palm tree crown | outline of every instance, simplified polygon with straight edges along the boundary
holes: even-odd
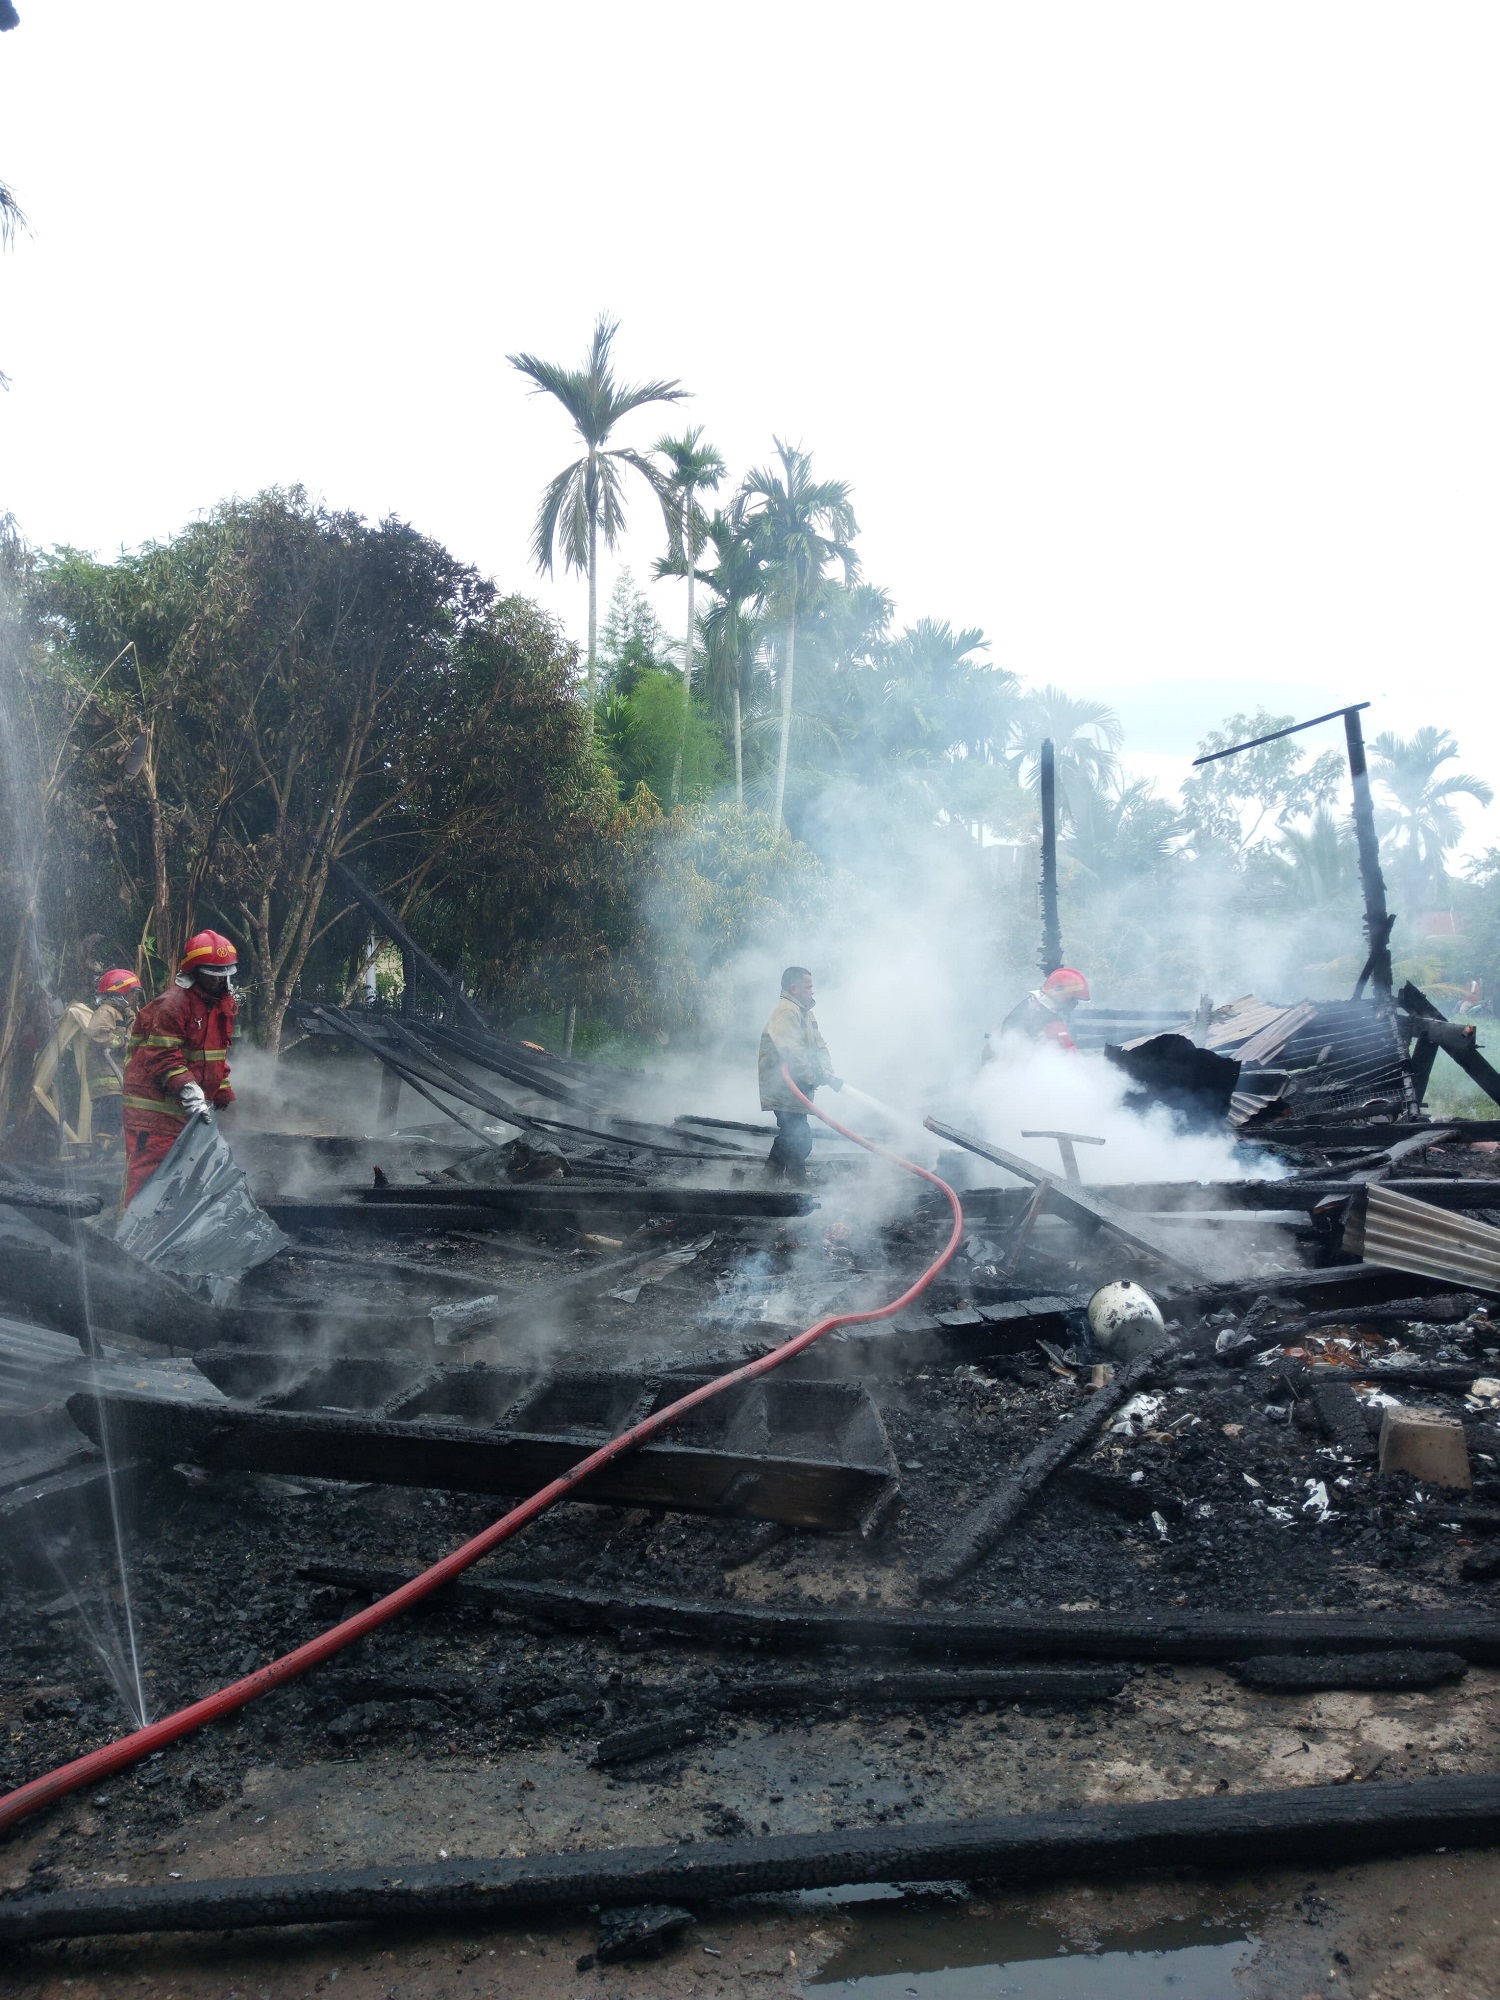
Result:
[[[623,473],[626,468],[637,470],[658,493],[661,477],[646,456],[628,447],[608,447],[614,428],[624,416],[647,403],[680,401],[687,393],[676,381],[659,380],[630,386],[615,383],[610,352],[619,323],[601,314],[595,326],[588,356],[582,369],[566,369],[528,353],[509,355],[510,363],[533,382],[534,392],[552,395],[566,411],[586,449],[583,457],[564,468],[545,488],[533,529],[532,553],[540,572],[551,575],[559,544],[565,565],[589,577],[589,619],[587,673],[589,728],[592,724],[596,680],[598,539],[602,529],[606,548],[614,549],[624,524]]]
[[[686,738],[696,635],[695,589],[697,560],[707,539],[708,519],[697,495],[716,490],[727,468],[716,448],[702,444],[702,426],[693,426],[679,438],[663,436],[653,449],[666,462],[659,489],[669,537],[669,554],[656,564],[656,576],[684,575],[687,583],[687,618],[683,665],[682,743]],[[671,798],[675,805],[680,794],[682,755],[680,743],[671,786]]]
[[[1024,783],[1036,785],[1041,744],[1047,738],[1053,742],[1060,805],[1070,818],[1077,813],[1086,794],[1104,789],[1118,774],[1117,750],[1123,739],[1123,729],[1117,714],[1103,702],[1072,696],[1050,684],[1027,698],[1013,730],[1012,745]]]
[[[697,574],[716,599],[702,621],[706,682],[710,698],[721,714],[727,714],[732,723],[737,805],[744,804],[743,741],[743,710],[748,700],[762,635],[754,608],[760,589],[760,563],[744,526],[744,499],[738,495],[727,511],[716,511],[707,523],[707,539],[715,557],[712,565]]]
[[[760,565],[759,604],[782,626],[781,724],[773,818],[782,821],[793,697],[797,621],[834,561],[842,565],[844,585],[851,585],[858,575],[858,562],[851,545],[858,528],[846,483],[813,480],[809,454],[775,439],[780,468],[759,468],[748,474],[744,486],[748,527]]]
[[[1463,826],[1455,801],[1465,795],[1486,806],[1495,796],[1487,781],[1463,771],[1440,776],[1440,769],[1459,755],[1457,742],[1448,731],[1425,725],[1407,739],[1387,731],[1373,739],[1371,763],[1372,775],[1389,800],[1379,816],[1387,847],[1406,894],[1418,905],[1440,899],[1447,885],[1445,856],[1462,836]]]

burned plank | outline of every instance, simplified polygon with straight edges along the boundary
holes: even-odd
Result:
[[[215,1470],[244,1470],[499,1494],[529,1493],[559,1477],[613,1435],[708,1379],[611,1373],[556,1375],[478,1366],[440,1369],[394,1419],[328,1407],[341,1398],[370,1392],[389,1407],[401,1363],[377,1367],[375,1391],[354,1388],[356,1364],[329,1365],[286,1383],[286,1357],[274,1357],[286,1386],[276,1386],[273,1407],[245,1402],[177,1403],[129,1392],[77,1393],[67,1406],[75,1422],[97,1443],[107,1423],[115,1450],[169,1463],[187,1459]],[[602,1468],[578,1493],[580,1500],[737,1515],[811,1528],[860,1528],[886,1508],[896,1490],[896,1464],[873,1406],[857,1383],[788,1384],[769,1378],[744,1384],[686,1414],[671,1430]]]
[[[1435,1687],[1464,1677],[1469,1663],[1456,1653],[1435,1651],[1388,1651],[1376,1653],[1341,1655],[1270,1655],[1229,1663],[1229,1673],[1242,1684],[1266,1692],[1300,1692],[1326,1690],[1381,1691],[1412,1691]]]
[[[636,1186],[609,1184],[591,1187],[579,1175],[565,1180],[507,1186],[396,1186],[350,1190],[362,1206],[379,1207],[389,1204],[425,1211],[432,1222],[447,1208],[483,1208],[512,1219],[547,1220],[593,1211],[646,1216],[663,1214],[790,1217],[810,1214],[818,1205],[814,1197],[784,1189],[746,1186],[704,1187],[677,1185]]]
[[[1171,1610],[1140,1615],[1098,1612],[1025,1613],[984,1609],[912,1609],[788,1606],[615,1593],[585,1587],[494,1578],[453,1585],[451,1602],[507,1611],[569,1629],[649,1632],[696,1645],[794,1651],[829,1647],[940,1658],[1129,1660],[1178,1663],[1228,1661],[1264,1654],[1438,1649],[1456,1652],[1474,1664],[1500,1665],[1500,1615],[1427,1607],[1407,1613],[1224,1613]],[[379,1595],[399,1587],[411,1573],[390,1567],[318,1562],[298,1570],[308,1580]]]
[[[1088,1444],[1107,1417],[1159,1369],[1177,1347],[1175,1337],[1163,1335],[1121,1370],[1080,1409],[1033,1449],[985,1500],[951,1531],[922,1567],[921,1584],[928,1592],[946,1589],[981,1562],[1050,1477]]]
[[[1194,1279],[1203,1280],[1207,1274],[1149,1222],[1125,1212],[1104,1197],[1074,1182],[1054,1182],[1048,1205],[1063,1213],[1094,1226],[1102,1225],[1127,1246],[1145,1254]],[[933,1133],[986,1159],[1034,1186],[1046,1177],[1034,1163],[930,1117],[923,1122]]]
[[[36,1320],[90,1345],[99,1331],[124,1333],[164,1344],[190,1346],[201,1339],[214,1311],[169,1274],[142,1264],[85,1221],[59,1213],[0,1207],[0,1301],[19,1307]]]
[[[1364,1411],[1347,1381],[1319,1379],[1315,1376],[1311,1385],[1311,1398],[1324,1432],[1335,1446],[1352,1459],[1365,1459],[1376,1455],[1376,1441],[1365,1419]]]
[[[633,1848],[307,1872],[256,1878],[223,1878],[30,1894],[0,1901],[0,1943],[12,1945],[68,1937],[371,1920],[429,1922],[460,1917],[490,1920],[515,1911],[675,1900],[700,1903],[728,1897],[866,1882],[954,1880],[1038,1881],[1092,1875],[1118,1879],[1143,1869],[1272,1866],[1306,1858],[1325,1868],[1380,1854],[1494,1845],[1500,1838],[1500,1778],[1485,1775],[1430,1778],[1413,1782],[1305,1787],[932,1823]]]
[[[844,1378],[853,1373],[876,1378],[907,1373],[919,1366],[979,1362],[1022,1354],[1041,1338],[1061,1342],[1068,1337],[1071,1320],[1086,1300],[1044,1295],[1019,1301],[989,1304],[920,1321],[836,1330],[786,1365],[783,1374],[806,1379]]]

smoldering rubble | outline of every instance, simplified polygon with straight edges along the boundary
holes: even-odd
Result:
[[[1144,1855],[1358,1853],[1496,1837],[1500,1789],[1492,1779],[1500,1644],[1500,1158],[1482,1124],[1424,1116],[1421,1011],[1352,1015],[1235,1003],[1198,1020],[1078,1020],[1084,1054],[999,1071],[883,1137],[926,1158],[963,1204],[958,1255],[895,1317],[859,1324],[935,1259],[951,1224],[941,1190],[821,1129],[803,1186],[765,1179],[766,1121],[700,1110],[660,1082],[510,1043],[482,1027],[318,1007],[306,1019],[383,1100],[360,1138],[246,1131],[234,1143],[251,1192],[286,1244],[218,1294],[123,1256],[85,1212],[106,1204],[34,1166],[0,1186],[0,1369],[7,1790],[119,1733],[132,1682],[150,1716],[169,1714],[380,1598],[620,1431],[831,1314],[852,1319],[772,1372],[700,1405],[417,1610],[263,1700],[12,1834],[0,1940],[391,1911],[355,1874],[431,1855],[435,1798],[478,1863],[411,1896],[410,1911],[594,1901],[668,1906],[683,1922],[638,1927],[657,1950],[723,1895],[848,1880],[1041,1874],[1065,1866],[1054,1816],[1072,1814],[1068,1866],[1128,1872]],[[310,1778],[383,1798],[380,1851],[350,1831],[288,1889],[237,1902],[218,1878],[284,1866],[263,1825],[296,1822]],[[1171,1038],[1238,1067],[1219,1114],[1193,1118],[1171,1094],[1192,1065],[1088,1054]]]

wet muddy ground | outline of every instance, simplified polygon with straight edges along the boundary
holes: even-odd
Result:
[[[1037,1807],[1495,1769],[1500,1675],[1481,1671],[1427,1694],[1254,1694],[1217,1669],[1130,1670],[1119,1695],[1084,1709],[723,1713],[715,1700],[747,1660],[644,1638],[553,1634],[496,1611],[435,1604],[141,1769],[29,1822],[0,1846],[0,1891],[647,1842],[961,1817]],[[710,1913],[661,1962],[576,1969],[595,1944],[592,1921],[436,1934],[308,1931],[274,1939],[116,1941],[16,1953],[0,1975],[18,1995],[126,1992],[403,1995],[771,1993],[910,1970],[920,1995],[940,1967],[1006,1962],[1029,1925],[1056,1962],[1173,1924],[1251,1937],[1244,1961],[1214,1961],[1244,1994],[1475,1995],[1500,1990],[1493,1860],[1458,1854],[1241,1882],[1146,1884],[889,1908],[781,1903]],[[1235,1317],[1182,1327],[1184,1350],[1143,1408],[1106,1433],[1083,1462],[1094,1483],[1059,1479],[949,1601],[1033,1609],[1494,1607],[1500,1583],[1474,1575],[1491,1546],[1424,1491],[1332,1438],[1274,1365],[1221,1366],[1213,1348]],[[917,1604],[921,1561],[967,1506],[1085,1396],[1084,1378],[1032,1347],[869,1382],[902,1470],[903,1508],[879,1537],[823,1536],[644,1510],[564,1505],[480,1572],[739,1601]],[[492,1519],[499,1506],[463,1495],[163,1467],[134,1524],[128,1558],[148,1707],[161,1715],[313,1635],[368,1598],[302,1573],[328,1564],[416,1570]],[[881,1231],[833,1187],[815,1217],[729,1229],[630,1302],[605,1297],[547,1327],[546,1359],[737,1359],[776,1326],[882,1294],[941,1235],[934,1223],[892,1215]],[[121,1730],[123,1705],[88,1636],[122,1632],[119,1579],[78,1540],[53,1570],[12,1563],[0,1605],[0,1786],[19,1783]],[[381,1251],[532,1292],[620,1250],[556,1232],[509,1245],[437,1232],[397,1244],[321,1239],[363,1259]],[[704,1739],[679,1754],[606,1772],[590,1762],[601,1734],[695,1704],[714,1715]],[[1468,1427],[1480,1511],[1500,1493],[1494,1414],[1451,1392],[1393,1390],[1397,1398],[1457,1413]],[[1498,1340],[1480,1311],[1403,1335],[1412,1351],[1490,1372]],[[1090,1288],[1100,1274],[1097,1247],[1070,1272],[1045,1245],[1015,1289]],[[974,1259],[953,1268],[934,1310],[995,1291]],[[665,1223],[645,1242],[682,1243],[691,1232]],[[1257,1336],[1297,1340],[1292,1318]]]

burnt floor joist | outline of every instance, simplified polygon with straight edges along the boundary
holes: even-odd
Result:
[[[939,1659],[1129,1660],[1149,1663],[1210,1664],[1272,1654],[1315,1654],[1445,1650],[1478,1665],[1500,1665],[1500,1614],[1430,1608],[1410,1612],[1231,1614],[1174,1610],[1139,1615],[1098,1612],[1020,1612],[980,1609],[908,1609],[787,1606],[624,1593],[507,1578],[459,1581],[445,1594],[452,1603],[508,1612],[566,1629],[640,1632],[699,1646],[801,1651],[831,1648]],[[306,1565],[298,1572],[309,1580],[376,1596],[400,1587],[411,1573],[393,1568],[329,1562]]]
[[[373,1359],[314,1368],[257,1404],[225,1399],[177,1402],[126,1392],[76,1394],[67,1405],[76,1424],[97,1443],[108,1429],[114,1451],[169,1464],[186,1459],[214,1471],[252,1471],[504,1495],[526,1494],[544,1487],[614,1436],[708,1379],[603,1373],[553,1376],[481,1366],[425,1370]],[[895,1461],[878,1416],[860,1384],[786,1383],[764,1378],[733,1389],[694,1410],[677,1425],[600,1469],[574,1497],[599,1504],[651,1506],[765,1520],[796,1527],[871,1531],[899,1496]],[[361,1367],[395,1378],[378,1414],[328,1408],[354,1392],[339,1385]]]
[[[500,1187],[457,1185],[442,1187],[393,1185],[385,1188],[349,1190],[339,1201],[267,1201],[261,1206],[290,1235],[302,1235],[311,1230],[349,1228],[386,1234],[431,1233],[445,1228],[492,1229],[529,1225],[572,1227],[596,1217],[642,1220],[667,1214],[718,1222],[740,1219],[784,1219],[807,1215],[819,1207],[815,1196],[788,1190],[756,1187],[637,1186],[614,1183],[590,1185],[568,1175],[549,1182]]]
[[[61,1938],[144,1932],[186,1932],[330,1922],[499,1918],[522,1911],[651,1903],[711,1903],[735,1896],[889,1881],[978,1880],[1004,1885],[1104,1875],[1115,1880],[1161,1868],[1239,1868],[1307,1860],[1325,1867],[1395,1853],[1492,1845],[1500,1840],[1500,1778],[1487,1775],[1295,1789],[1021,1814],[923,1825],[791,1834],[754,1839],[322,1871],[30,1895],[0,1900],[0,1943],[13,1945]]]

